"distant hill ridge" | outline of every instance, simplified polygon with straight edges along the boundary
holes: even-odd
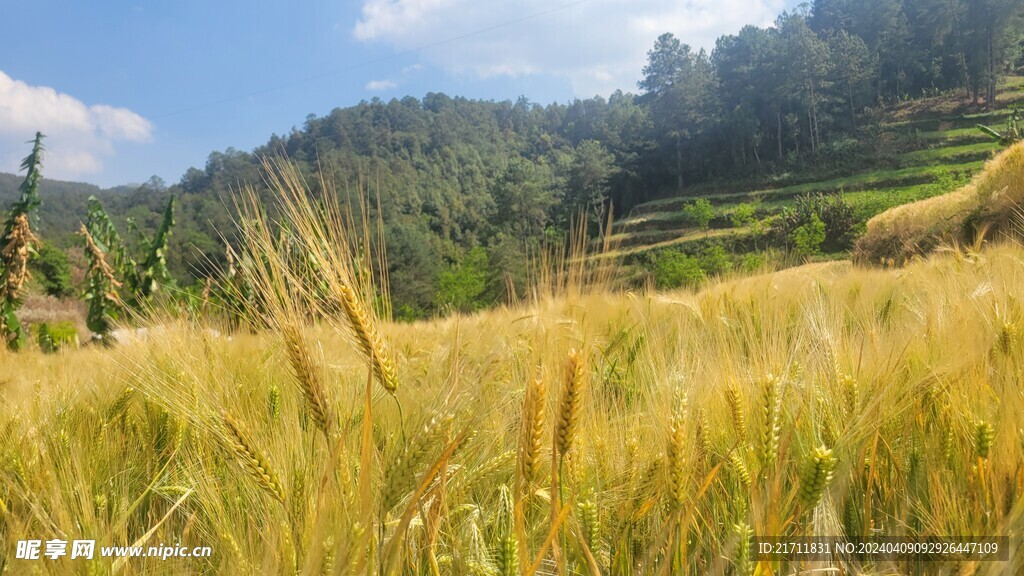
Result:
[[[44,179],[41,185],[41,194],[50,195],[75,194],[83,194],[86,198],[90,195],[115,194],[122,194],[133,191],[138,188],[141,184],[127,184],[109,188],[102,188],[96,185],[83,182],[56,180],[46,178],[44,173]],[[4,172],[0,172],[0,200],[6,201],[15,197],[24,178],[23,174],[19,175]]]
[[[127,200],[139,193],[152,194],[152,189],[146,189],[144,185],[132,184],[118,186],[111,188],[102,188],[94,184],[57,180],[47,178],[44,158],[43,177],[40,187],[40,194],[43,204],[40,210],[40,223],[38,231],[43,238],[64,248],[73,240],[71,234],[77,230],[78,223],[85,218],[88,197],[95,195],[112,208],[111,213],[118,217],[123,217],[129,208],[137,202]],[[13,174],[0,172],[0,211],[5,211],[18,196],[18,190],[24,179],[24,175]]]

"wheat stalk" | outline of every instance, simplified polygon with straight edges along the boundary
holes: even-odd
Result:
[[[799,496],[802,503],[808,508],[813,508],[817,505],[833,475],[837,461],[831,449],[823,445],[814,449],[807,462],[800,478]]]
[[[570,450],[577,430],[583,390],[585,385],[583,360],[577,350],[571,350],[568,355],[565,375],[565,379],[555,435],[555,446],[557,453],[563,456]]]
[[[762,415],[761,448],[761,463],[763,472],[770,472],[777,462],[781,428],[780,416],[781,406],[781,395],[779,390],[781,379],[769,373],[764,384],[761,409]]]
[[[601,527],[599,511],[594,490],[590,489],[588,492],[588,497],[579,504],[577,511],[579,517],[580,531],[583,538],[589,548],[595,549],[600,542],[601,536]]]
[[[375,326],[370,315],[364,307],[355,290],[350,284],[340,279],[336,279],[334,286],[340,300],[353,335],[361,351],[367,358],[372,366],[375,376],[384,388],[391,393],[395,393],[398,385],[397,372],[395,364],[388,345]]]
[[[321,375],[314,362],[297,325],[290,322],[283,322],[280,327],[284,341],[288,359],[314,422],[329,440],[333,431],[333,425],[330,411],[326,398],[326,391],[322,381]]]
[[[668,428],[667,461],[671,502],[676,509],[681,509],[685,502],[685,495],[687,480],[687,464],[685,434],[687,396],[678,386],[674,391]]]
[[[280,388],[272,384],[269,389],[267,402],[268,406],[268,414],[273,422],[277,422],[280,417],[280,407],[281,395]]]
[[[995,431],[991,424],[983,420],[979,420],[976,424],[974,438],[974,448],[976,453],[979,458],[986,459],[989,457],[990,451],[995,438]]]
[[[512,449],[497,454],[471,469],[467,468],[464,472],[454,476],[450,483],[453,487],[462,487],[479,483],[484,483],[488,480],[501,478],[517,466],[517,449]]]
[[[706,411],[698,408],[696,416],[696,425],[695,434],[697,445],[699,449],[699,458],[702,462],[706,462],[712,455],[712,448],[711,429],[709,419]]]
[[[563,484],[560,467],[566,462],[566,456],[572,446],[578,424],[583,389],[585,385],[583,361],[579,353],[574,348],[568,352],[561,401],[552,441],[551,468],[551,492],[550,521],[556,538],[551,541],[552,556],[561,573],[564,569],[564,559],[557,537],[560,533],[560,523],[557,519],[567,510],[561,510],[562,492]]]
[[[736,552],[733,562],[735,573],[739,576],[747,576],[753,572],[751,553],[751,542],[753,538],[753,532],[750,526],[744,522],[740,522],[733,526],[733,530],[736,540]]]
[[[386,514],[398,503],[408,490],[415,485],[418,470],[436,445],[444,445],[447,441],[454,419],[453,414],[448,413],[432,416],[424,425],[411,443],[406,444],[399,456],[393,463],[386,475],[385,485],[382,494],[382,512]]]
[[[844,392],[846,403],[846,410],[849,417],[852,418],[858,414],[860,403],[860,388],[857,379],[850,375],[840,371],[837,373]]]
[[[126,386],[119,394],[107,410],[106,415],[107,419],[111,420],[122,414],[125,411],[136,392],[135,388],[131,386]]]
[[[741,453],[737,451],[733,451],[729,456],[729,460],[736,477],[744,488],[749,489],[751,485],[751,475]]]
[[[495,555],[495,561],[498,572],[501,576],[513,576],[518,572],[519,562],[519,543],[516,536],[515,521],[515,501],[508,486],[503,484],[499,489],[497,521],[498,541]]]
[[[546,386],[541,378],[536,378],[527,386],[523,407],[517,461],[518,484],[516,488],[513,511],[514,532],[519,569],[524,570],[528,564],[528,556],[524,509],[524,501],[529,492],[529,488],[539,475],[542,438],[546,408]],[[557,470],[552,470],[553,485]],[[556,500],[552,498],[553,510]],[[510,540],[514,537],[510,535]]]
[[[524,401],[520,439],[518,465],[520,476],[523,482],[524,489],[536,481],[540,471],[541,459],[540,455],[543,437],[546,395],[546,386],[542,379],[536,378],[528,385]]]
[[[747,425],[744,410],[744,404],[742,394],[735,383],[730,383],[726,389],[726,397],[729,407],[735,432],[741,445],[747,441]]]
[[[281,503],[285,503],[285,491],[267,460],[255,446],[231,415],[225,412],[222,417],[227,433],[227,439],[229,444],[257,484],[269,494]]]
[[[943,420],[942,430],[941,447],[944,461],[947,466],[952,468],[955,463],[956,440],[953,428],[947,420]]]

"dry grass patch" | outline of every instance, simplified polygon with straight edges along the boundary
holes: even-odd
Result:
[[[927,254],[942,244],[974,244],[979,235],[1010,234],[1014,232],[1011,225],[1024,198],[1024,142],[1011,147],[986,164],[984,170],[969,184],[954,192],[893,208],[869,220],[866,233],[858,242],[855,251],[855,259],[860,262],[900,264],[915,256]]]

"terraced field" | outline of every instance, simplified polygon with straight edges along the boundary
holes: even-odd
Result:
[[[740,252],[753,245],[752,233],[802,194],[838,193],[853,207],[859,220],[865,220],[894,206],[950,192],[969,180],[1001,146],[976,128],[979,123],[1001,129],[1009,112],[1009,105],[1024,102],[1024,77],[1011,77],[1003,83],[998,102],[999,109],[990,112],[951,114],[957,103],[954,98],[946,98],[889,110],[880,126],[876,157],[866,157],[863,169],[842,171],[814,181],[800,181],[796,176],[783,176],[774,181],[723,183],[692,188],[686,196],[660,198],[639,205],[614,223],[612,241],[618,247],[612,254],[631,257],[671,247],[684,252],[695,253],[712,239]],[[700,230],[687,216],[683,209],[697,198],[705,198],[714,206],[715,214],[707,231]],[[741,204],[748,213],[753,209],[755,221],[737,222],[733,215]]]

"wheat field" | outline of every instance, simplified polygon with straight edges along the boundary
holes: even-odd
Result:
[[[257,272],[263,330],[230,332],[204,318],[152,320],[147,331],[110,349],[89,348],[53,355],[0,353],[0,566],[9,574],[998,574],[1023,573],[1024,506],[1024,247],[1008,240],[974,252],[949,250],[901,269],[866,269],[842,261],[717,282],[699,292],[629,293],[572,291],[525,305],[407,325],[377,319],[339,236],[346,230],[317,218],[294,181],[277,184],[297,195],[284,211],[320,273],[313,288],[295,273],[289,254],[274,247],[269,219],[254,212],[247,245],[266,257]],[[840,554],[815,562],[758,559],[748,545],[757,537],[838,536],[1009,536],[1009,562],[866,563]],[[96,545],[210,546],[208,558],[18,560],[13,553],[19,540],[95,538]]]

